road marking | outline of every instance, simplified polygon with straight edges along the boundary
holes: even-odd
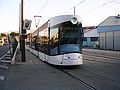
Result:
[[[0,60],[8,54],[11,50],[10,50],[0,58]]]
[[[0,62],[10,63],[12,61],[2,60]]]
[[[0,76],[0,80],[4,80],[6,78],[4,76]]]
[[[1,65],[0,64],[0,68],[9,69],[9,67]]]

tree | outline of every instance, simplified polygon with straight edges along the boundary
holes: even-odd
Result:
[[[1,36],[2,37],[6,37],[7,35],[5,33],[1,33],[0,37]]]
[[[19,36],[19,33],[13,32],[11,32],[10,35],[11,36],[15,37],[13,36]]]

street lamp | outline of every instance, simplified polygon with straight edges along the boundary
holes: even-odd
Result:
[[[36,15],[34,16],[35,20],[35,22],[36,30],[38,27],[40,19],[42,16]],[[39,30],[38,28],[37,37],[39,36]],[[38,58],[39,56],[39,49],[38,51]],[[37,46],[36,42],[35,43]],[[35,47],[37,50],[36,46]]]
[[[35,24],[36,28],[38,27],[40,19],[42,16],[36,15],[34,16],[35,20]]]

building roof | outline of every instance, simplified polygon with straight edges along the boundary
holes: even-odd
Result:
[[[95,26],[90,26],[88,27],[83,27],[84,33],[84,37],[99,37],[99,35],[97,31],[97,27]]]
[[[120,25],[120,15],[118,13],[118,16],[110,16],[98,25],[99,26],[107,26]]]
[[[85,26],[87,27],[83,27],[84,32],[87,32],[93,29],[96,29],[98,27],[94,26]]]
[[[97,29],[98,33],[107,32],[116,31],[120,30],[120,15],[116,16],[110,16],[98,25]]]

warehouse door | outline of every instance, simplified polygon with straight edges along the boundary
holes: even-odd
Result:
[[[113,32],[106,32],[106,49],[109,50],[113,50],[113,43],[114,45],[113,40]]]
[[[105,49],[105,33],[100,33],[100,47],[101,49]]]
[[[120,50],[120,31],[115,31],[114,34],[114,50]]]

